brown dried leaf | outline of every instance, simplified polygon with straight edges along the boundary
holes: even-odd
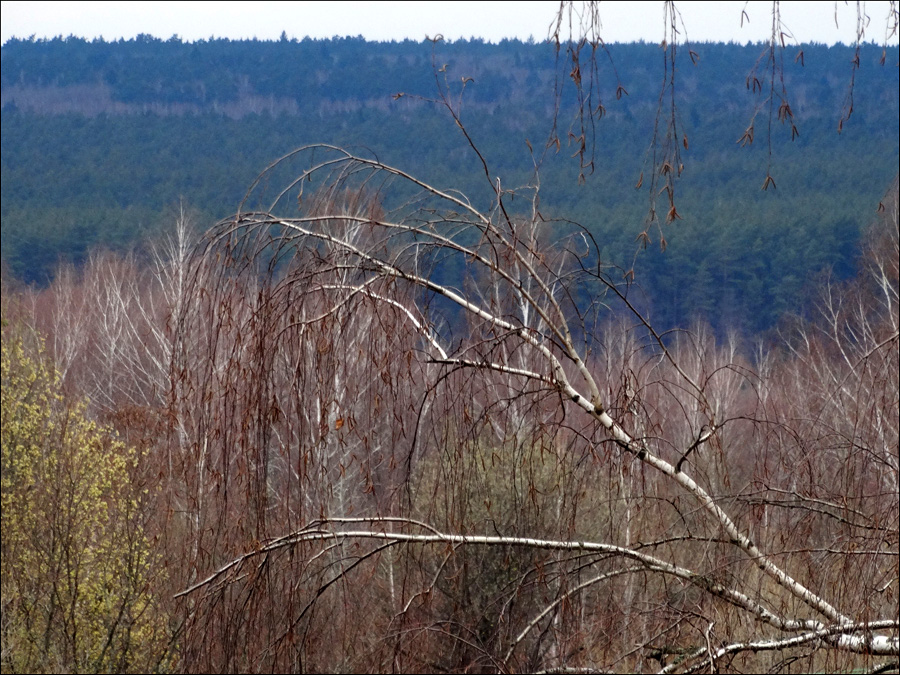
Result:
[[[570,77],[572,78],[576,85],[576,86],[580,86],[581,82],[581,78],[580,67],[577,65],[575,65],[570,73]]]
[[[784,122],[789,119],[793,119],[793,114],[789,104],[785,101],[783,101],[779,107],[778,114],[779,121]]]
[[[668,223],[670,223],[677,219],[683,219],[677,212],[676,208],[674,204],[672,204],[667,214],[666,221]]]

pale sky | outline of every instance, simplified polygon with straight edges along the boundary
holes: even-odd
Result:
[[[240,2],[39,2],[3,0],[0,34],[4,43],[11,37],[51,38],[59,35],[112,40],[144,33],[165,39],[177,35],[186,41],[213,37],[277,39],[284,30],[290,38],[360,35],[371,40],[423,39],[440,33],[447,39],[478,37],[495,42],[505,37],[544,40],[560,2],[553,0],[526,2],[348,2]],[[688,38],[693,42],[712,41],[758,42],[767,39],[771,31],[771,1],[702,2],[685,0],[675,3],[682,15]],[[781,3],[782,20],[798,42],[851,43],[856,39],[856,3],[788,0]],[[663,2],[618,2],[606,0],[599,4],[605,42],[661,41],[663,37]],[[889,2],[864,2],[865,12],[871,19],[864,40],[883,44]],[[740,21],[745,7],[749,20]],[[888,44],[899,44],[896,33]]]

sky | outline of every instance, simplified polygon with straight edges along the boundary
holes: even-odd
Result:
[[[165,39],[176,35],[187,42],[211,37],[277,39],[284,31],[289,38],[349,36],[362,36],[371,40],[420,40],[440,34],[449,39],[477,37],[493,42],[508,38],[544,40],[560,3],[556,0],[524,2],[417,2],[337,2],[333,1],[259,2],[33,2],[5,0],[1,4],[0,36],[4,44],[10,37],[50,38],[61,35],[111,40],[132,38],[141,33]],[[674,4],[683,17],[683,26],[690,41],[759,42],[771,35],[771,1],[704,2],[684,0]],[[782,21],[795,39],[788,42],[853,43],[856,38],[856,3],[788,0],[781,3]],[[600,3],[601,37],[608,43],[637,41],[660,42],[664,34],[663,2],[618,2],[606,0]],[[870,19],[864,40],[884,44],[890,2],[865,2],[865,12]],[[887,44],[899,44],[896,33]]]

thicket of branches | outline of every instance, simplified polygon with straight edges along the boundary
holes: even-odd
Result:
[[[193,243],[187,226],[149,261],[96,254],[81,275],[64,275],[46,292],[23,291],[5,304],[7,318],[40,329],[67,388],[90,394],[96,411],[143,451],[138,472],[156,477],[143,526],[165,573],[156,575],[183,670],[667,670],[895,667],[898,649],[898,255],[896,186],[870,236],[859,279],[844,285],[823,279],[815,318],[785,325],[785,345],[749,350],[736,339],[718,341],[702,326],[660,337],[633,307],[621,274],[600,266],[594,242],[575,226],[559,243],[549,243],[563,225],[540,222],[536,210],[512,216],[502,191],[490,210],[480,211],[458,194],[437,190],[375,160],[320,146],[299,152],[310,163],[264,211],[241,212]]]

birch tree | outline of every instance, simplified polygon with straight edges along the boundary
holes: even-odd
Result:
[[[900,650],[897,595],[898,527],[896,249],[873,264],[880,310],[835,317],[820,357],[810,338],[793,361],[755,363],[702,328],[661,336],[637,304],[630,278],[603,264],[596,241],[578,225],[543,220],[537,185],[504,188],[473,145],[484,172],[484,194],[471,197],[427,183],[372,156],[329,146],[310,146],[275,162],[255,185],[241,211],[214,227],[192,263],[205,284],[192,288],[205,310],[180,324],[181,345],[207,335],[206,374],[179,372],[182,389],[211,409],[194,435],[196,456],[208,456],[218,501],[209,513],[211,531],[230,534],[204,540],[182,593],[195,659],[186,667],[408,670],[674,671],[775,669],[797,661],[805,668],[895,668]],[[232,654],[211,643],[226,637],[238,642]],[[207,632],[212,616],[222,632]]]

